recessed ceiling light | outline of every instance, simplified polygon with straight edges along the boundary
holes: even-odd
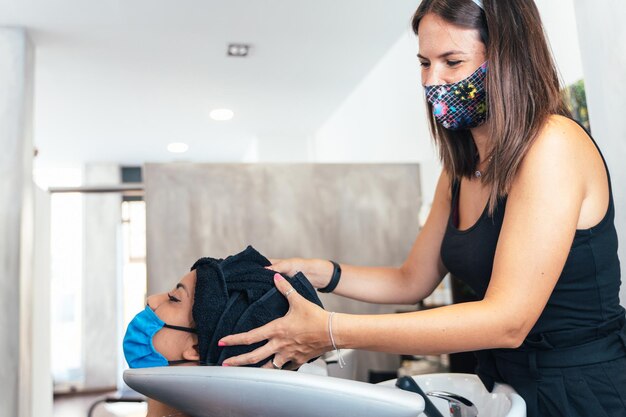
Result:
[[[167,145],[167,150],[172,153],[182,153],[186,152],[189,148],[187,144],[183,143],[171,143]]]
[[[216,109],[211,111],[209,115],[213,120],[220,121],[227,121],[232,119],[234,115],[233,111],[229,109]]]
[[[248,44],[229,44],[227,48],[227,56],[234,57],[246,57],[248,54],[250,49],[250,45]]]

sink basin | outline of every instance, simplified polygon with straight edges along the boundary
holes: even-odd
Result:
[[[316,374],[268,369],[209,366],[189,366],[134,369],[124,371],[124,380],[132,389],[170,405],[194,417],[403,417],[418,417],[424,408],[423,398],[413,393],[389,387]]]
[[[297,372],[267,369],[208,366],[184,366],[125,370],[123,379],[134,390],[168,404],[194,417],[292,417],[296,415],[303,417],[424,417],[424,400],[420,395],[395,388],[395,380],[372,384],[324,375],[325,369],[320,372]],[[476,375],[458,374],[430,374],[413,377],[425,393],[434,390],[447,391],[466,397],[478,407],[479,417],[521,417],[526,415],[526,408],[523,399],[506,385],[497,385],[493,393],[488,393]],[[432,402],[441,410],[444,416],[449,416],[447,402],[433,397]]]
[[[464,397],[472,401],[477,408],[479,417],[526,417],[526,406],[524,401],[510,386],[503,384],[496,384],[492,393],[488,392],[480,380],[476,375],[466,374],[441,373],[420,375],[412,377],[423,391],[427,393],[431,391],[447,391]],[[448,402],[442,399],[429,397],[432,402],[444,416],[449,416]],[[395,386],[396,380],[382,382],[377,385],[390,386]],[[424,413],[419,416],[424,417]]]

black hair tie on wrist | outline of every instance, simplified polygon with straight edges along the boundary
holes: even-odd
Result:
[[[319,292],[326,293],[331,293],[337,286],[339,282],[341,275],[341,268],[339,264],[331,260],[328,260],[332,263],[333,267],[333,271],[329,284],[323,288],[318,289]]]

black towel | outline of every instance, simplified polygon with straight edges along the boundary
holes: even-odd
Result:
[[[197,279],[192,313],[198,332],[198,346],[201,365],[220,365],[227,358],[249,352],[263,345],[266,341],[247,346],[242,345],[238,346],[218,347],[217,343],[222,337],[251,330],[285,315],[289,309],[289,305],[285,297],[279,293],[274,284],[274,272],[265,268],[272,263],[252,247],[248,246],[244,251],[224,259],[202,258],[195,262],[191,269],[196,271]],[[314,288],[302,273],[297,273],[292,279],[283,275],[301,296],[323,308]],[[259,367],[273,357],[268,357],[251,366]]]

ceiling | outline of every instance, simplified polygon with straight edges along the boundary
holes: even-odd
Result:
[[[234,161],[245,160],[256,142],[276,138],[307,141],[406,30],[418,0],[14,0],[0,0],[0,26],[25,26],[36,47],[35,94],[35,143],[39,150],[38,165],[58,166],[81,162],[109,161],[124,164],[172,160],[173,156],[165,148],[169,142],[187,142],[191,148],[184,158],[190,160]],[[232,42],[251,43],[252,49],[248,58],[227,58],[226,45]],[[208,117],[209,110],[222,107],[234,109],[235,117],[231,122],[215,122]]]

